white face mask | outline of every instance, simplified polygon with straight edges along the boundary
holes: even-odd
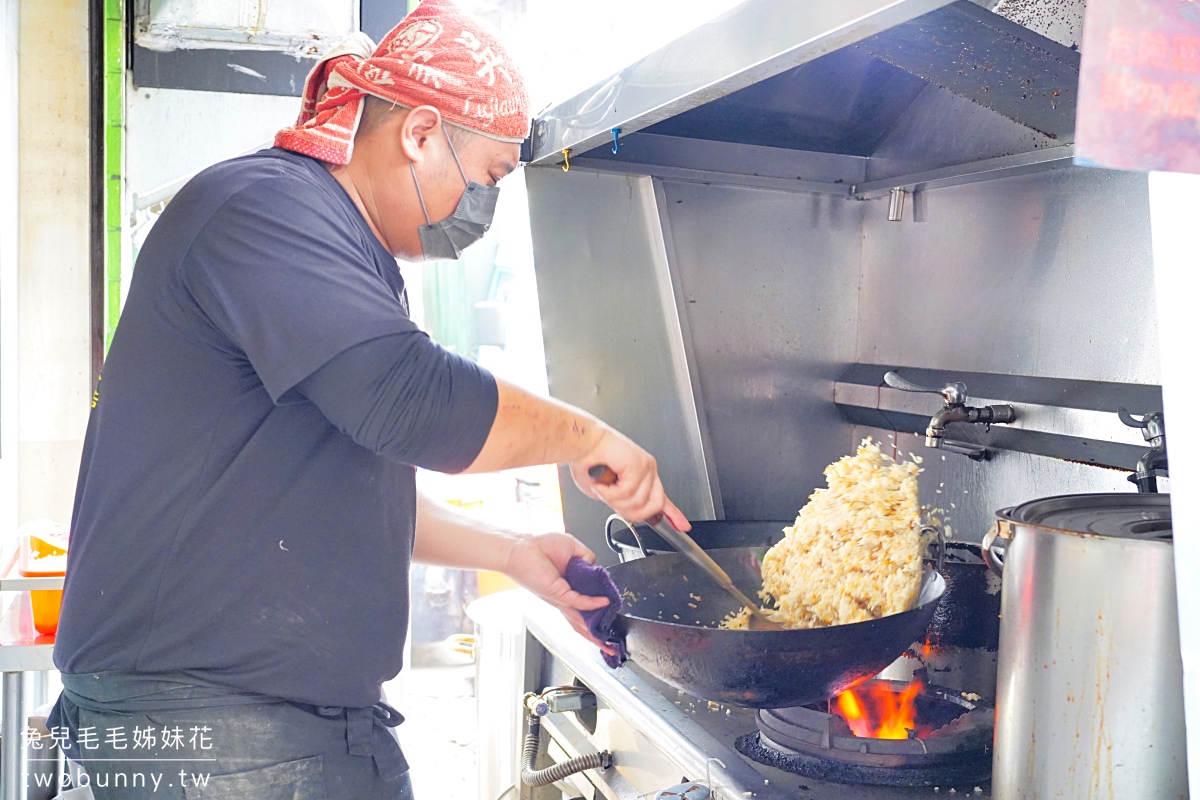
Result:
[[[499,192],[499,186],[485,186],[474,181],[468,181],[448,134],[447,141],[466,187],[452,215],[439,222],[431,223],[416,175],[414,163],[410,161],[410,167],[418,195],[427,224],[418,228],[424,259],[457,259],[467,247],[479,240],[489,229],[493,219]]]

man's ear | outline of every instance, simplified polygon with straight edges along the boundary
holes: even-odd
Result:
[[[405,156],[412,162],[420,163],[430,151],[429,143],[443,125],[440,112],[429,104],[412,108],[405,117],[401,127],[401,146]]]

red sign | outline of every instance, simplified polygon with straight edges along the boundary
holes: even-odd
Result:
[[[1075,135],[1077,162],[1124,170],[1147,171],[1157,170],[1200,173],[1200,0],[1090,0],[1086,11]]]

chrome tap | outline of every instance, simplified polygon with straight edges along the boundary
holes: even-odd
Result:
[[[1136,485],[1139,493],[1157,493],[1157,472],[1168,475],[1168,464],[1165,425],[1163,413],[1159,411],[1146,414],[1140,419],[1131,415],[1125,407],[1118,407],[1118,416],[1124,424],[1130,427],[1141,429],[1143,437],[1152,447],[1138,460],[1134,474],[1127,479]]]
[[[945,442],[945,425],[954,422],[990,425],[994,423],[1009,423],[1014,421],[1017,415],[1014,406],[1002,405],[975,407],[967,405],[967,387],[961,382],[948,383],[940,389],[928,388],[911,383],[893,371],[888,371],[884,377],[885,383],[893,388],[908,392],[937,394],[943,398],[945,405],[931,417],[925,433],[925,443],[927,447],[940,448],[963,453],[976,460],[984,458],[987,451],[977,447]]]

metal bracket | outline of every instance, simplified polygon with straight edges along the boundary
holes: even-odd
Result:
[[[548,714],[582,710],[596,707],[596,697],[591,691],[583,687],[571,686],[546,688],[540,695],[531,693],[526,696],[524,705],[528,711],[535,716],[542,717]]]

